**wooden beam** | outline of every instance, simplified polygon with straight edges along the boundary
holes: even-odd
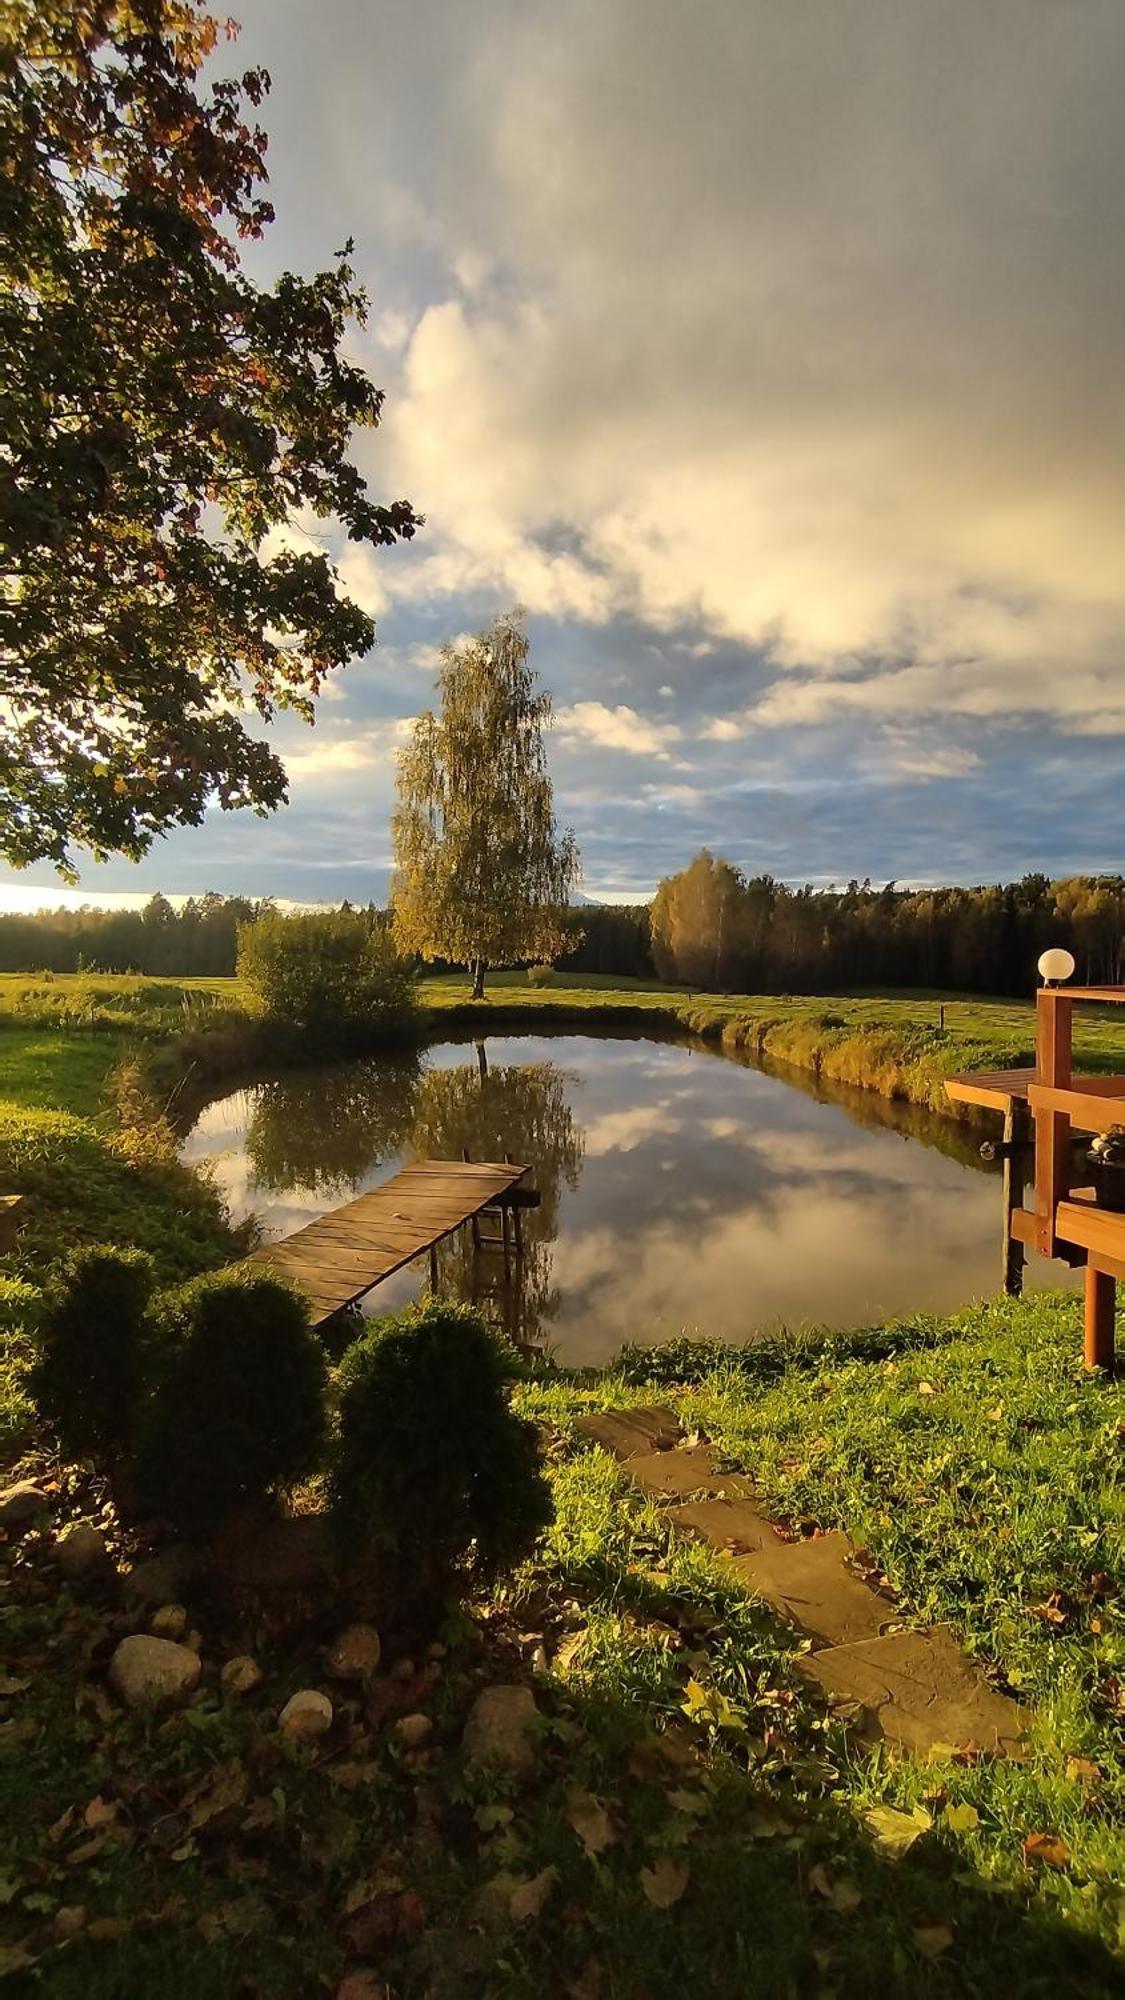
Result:
[[[1036,1147],[1035,1187],[1036,1191],[1037,1247],[1043,1256],[1053,1256],[1055,1244],[1055,1212],[1060,1201],[1065,1198],[1069,1184],[1069,1126],[1064,1113],[1047,1107],[1035,1111]],[[1064,1090],[1071,1082],[1071,1039],[1073,1007],[1071,996],[1056,989],[1043,988],[1037,993],[1036,1038],[1036,1086]]]
[[[1112,1371],[1115,1360],[1115,1330],[1116,1284],[1112,1275],[1091,1263],[1087,1265],[1085,1295],[1085,1334],[1084,1357],[1087,1368]]]
[[[1086,1080],[1082,1079],[1077,1087],[1059,1088],[1036,1083],[1031,1086],[1028,1095],[1033,1111],[1056,1112],[1064,1114],[1072,1126],[1091,1133],[1105,1132],[1115,1125],[1125,1122],[1125,1108],[1122,1103],[1125,1092],[1125,1079],[1106,1080],[1120,1085],[1116,1090],[1095,1092],[1086,1088]]]

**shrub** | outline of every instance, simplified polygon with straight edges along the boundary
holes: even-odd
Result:
[[[0,1276],[0,1463],[11,1464],[32,1438],[37,1413],[29,1392],[29,1380],[35,1357],[33,1330],[41,1303],[41,1294],[36,1288],[18,1279]]]
[[[138,1490],[145,1504],[189,1537],[203,1538],[295,1481],[317,1465],[324,1434],[325,1359],[302,1300],[284,1284],[264,1273],[245,1268],[205,1275],[162,1297],[157,1308],[163,1346],[159,1379],[147,1411],[138,1462]]]
[[[28,1379],[35,1404],[71,1456],[102,1460],[127,1450],[133,1437],[143,1385],[149,1307],[154,1281],[153,1261],[141,1251],[89,1245],[71,1253],[50,1288],[41,1318],[37,1354]]]
[[[387,932],[366,912],[344,910],[288,916],[272,913],[240,928],[238,936],[238,972],[254,1009],[291,1039],[299,1039],[303,1050],[328,1053],[403,1037],[415,1019],[414,976],[407,963],[396,954]]]
[[[484,1580],[524,1557],[552,1514],[535,1428],[512,1413],[507,1395],[512,1356],[482,1319],[465,1306],[430,1300],[399,1315],[381,1319],[347,1352],[339,1368],[339,1432],[330,1472],[331,1507],[339,1536],[347,1550],[378,1559],[380,1573],[398,1604],[426,1616],[438,1611],[461,1570]]]
[[[536,988],[543,988],[552,984],[554,979],[554,968],[550,963],[532,964],[526,971],[526,980],[529,985]]]

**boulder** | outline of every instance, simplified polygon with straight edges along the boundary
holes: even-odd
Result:
[[[67,1527],[56,1539],[53,1552],[60,1571],[68,1581],[79,1582],[105,1576],[113,1568],[104,1534],[90,1523],[80,1522]]]
[[[326,1670],[332,1678],[340,1680],[359,1680],[375,1672],[379,1664],[381,1653],[381,1642],[377,1631],[371,1624],[355,1623],[344,1629],[328,1650],[326,1657]]]
[[[282,1733],[294,1740],[312,1740],[326,1733],[333,1721],[333,1706],[331,1700],[318,1690],[305,1689],[297,1692],[287,1701],[280,1713],[278,1720]]]
[[[138,1709],[157,1707],[186,1699],[198,1685],[202,1674],[199,1656],[185,1647],[165,1639],[139,1633],[125,1638],[116,1647],[109,1664],[109,1682],[128,1706]]]
[[[168,1603],[156,1610],[150,1620],[150,1631],[155,1636],[174,1641],[182,1640],[188,1626],[188,1613],[183,1605],[176,1603]]]
[[[48,1495],[31,1480],[21,1480],[0,1491],[0,1528],[19,1528],[27,1526],[40,1514],[50,1508]]]
[[[260,1685],[263,1679],[262,1670],[251,1656],[237,1656],[224,1663],[220,1673],[220,1685],[223,1695],[232,1698],[239,1697],[253,1691]]]
[[[126,1602],[159,1608],[178,1601],[182,1591],[200,1569],[200,1556],[186,1545],[172,1545],[159,1553],[136,1564],[125,1577],[123,1583]]]
[[[466,1722],[463,1738],[463,1746],[467,1761],[472,1765],[498,1765],[522,1776],[529,1775],[535,1766],[534,1727],[540,1715],[532,1690],[523,1684],[496,1684],[483,1690],[474,1703]]]
[[[420,1712],[416,1712],[400,1718],[394,1725],[394,1734],[398,1742],[404,1749],[411,1750],[420,1748],[428,1741],[433,1731],[433,1723],[430,1717]]]

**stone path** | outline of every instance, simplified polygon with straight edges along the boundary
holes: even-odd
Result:
[[[937,1744],[1017,1758],[1022,1752],[1028,1716],[1017,1703],[993,1690],[966,1657],[948,1627],[904,1630],[894,1602],[870,1587],[850,1564],[853,1546],[839,1531],[788,1543],[753,1503],[753,1483],[746,1475],[721,1471],[708,1445],[689,1445],[673,1412],[649,1408],[597,1414],[578,1420],[578,1433],[624,1461],[635,1484],[666,1506],[676,1528],[700,1538],[723,1554],[748,1587],[812,1640],[811,1651],[796,1660],[797,1668],[820,1687],[833,1707],[847,1711],[864,1741],[883,1739],[907,1751],[924,1753]]]

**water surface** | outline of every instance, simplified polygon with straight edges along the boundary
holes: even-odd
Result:
[[[289,1233],[420,1157],[512,1158],[528,1164],[543,1205],[525,1218],[527,1249],[520,1286],[507,1286],[497,1252],[473,1253],[467,1230],[441,1248],[441,1289],[484,1302],[518,1340],[551,1349],[565,1364],[604,1362],[627,1340],[655,1342],[689,1330],[739,1341],[779,1323],[855,1325],[917,1310],[945,1312],[998,1289],[1002,1208],[999,1175],[978,1161],[979,1132],[866,1092],[816,1084],[800,1072],[771,1073],[709,1045],[628,1035],[499,1036],[435,1045],[420,1055],[288,1072],[235,1090],[207,1106],[183,1144],[186,1160],[208,1163],[237,1220],[254,1213],[266,1238]],[[367,1310],[388,1310],[423,1290],[428,1274],[422,1261],[370,1294]],[[1033,1258],[1028,1284],[1059,1284],[1066,1271]]]

